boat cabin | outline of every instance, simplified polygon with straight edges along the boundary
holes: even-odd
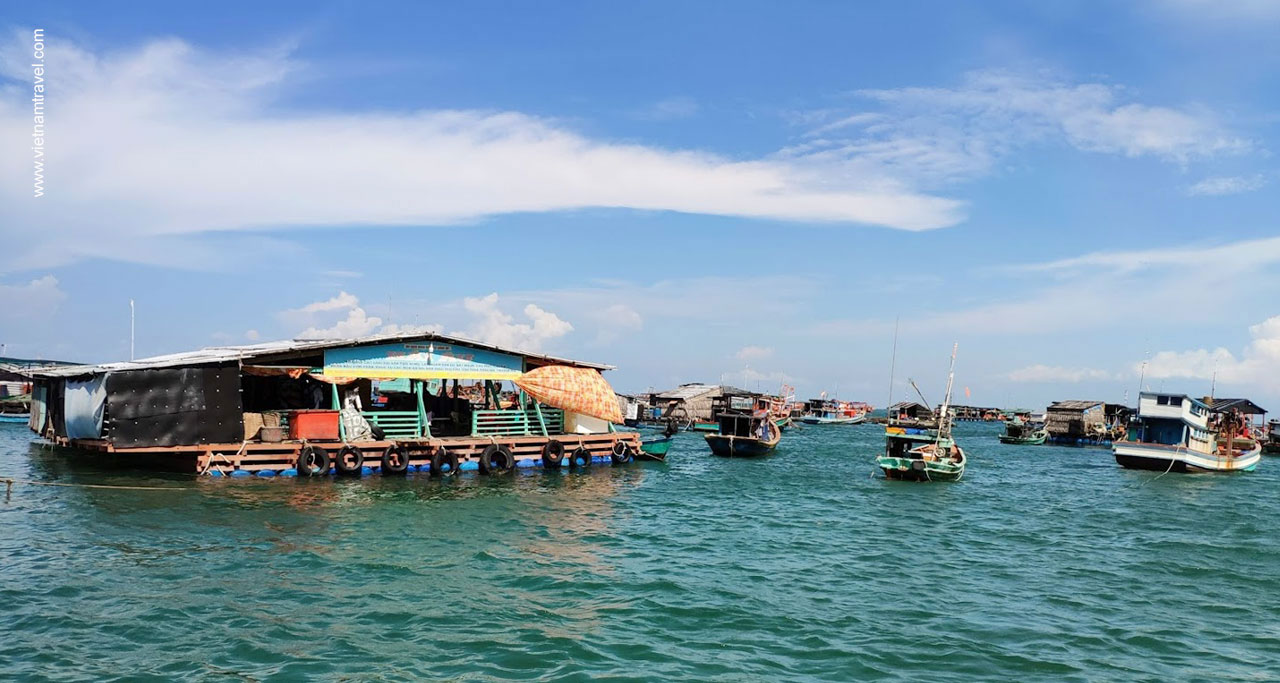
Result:
[[[1212,411],[1208,405],[1201,401],[1182,394],[1142,392],[1139,399],[1138,420],[1130,429],[1130,439],[1145,443],[1191,447],[1202,452],[1209,452],[1213,439],[1210,422]]]

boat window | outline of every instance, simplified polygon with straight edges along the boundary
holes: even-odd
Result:
[[[1182,397],[1169,397],[1169,404],[1173,406],[1182,406]]]
[[[1157,396],[1157,405],[1169,405],[1169,397],[1165,396]]]

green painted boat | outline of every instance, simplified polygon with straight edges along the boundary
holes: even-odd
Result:
[[[1018,418],[1006,422],[1006,433],[998,437],[1001,443],[1013,445],[1043,445],[1049,435],[1043,425],[1025,422]]]
[[[949,438],[939,438],[936,430],[914,428],[907,430],[891,425],[886,431],[886,453],[877,458],[877,464],[889,479],[912,481],[957,481],[963,476],[967,459],[962,449]]]
[[[672,437],[668,436],[663,436],[665,437],[642,440],[640,453],[636,456],[638,460],[660,461],[664,461],[671,445]]]
[[[957,345],[953,349],[945,399],[939,410],[936,423],[922,423],[918,421],[901,422],[891,420],[886,427],[886,443],[884,453],[876,458],[876,462],[887,479],[911,481],[958,481],[964,475],[967,458],[963,450],[952,438],[952,429],[954,414],[950,404],[954,379],[954,369]]]
[[[693,421],[688,430],[693,431],[711,433],[715,433],[719,431],[719,424],[716,422]]]

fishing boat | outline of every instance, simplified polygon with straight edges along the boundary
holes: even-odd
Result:
[[[1022,420],[1019,416],[1005,422],[1005,434],[998,436],[1000,443],[1015,445],[1043,445],[1047,437],[1047,431],[1042,423],[1036,423]]]
[[[1268,430],[1262,446],[1263,454],[1274,455],[1280,455],[1280,420],[1272,420],[1268,422]]]
[[[1259,441],[1248,436],[1248,424],[1237,410],[1215,414],[1207,403],[1185,395],[1149,392],[1140,395],[1138,414],[1128,432],[1129,440],[1113,443],[1113,452],[1118,464],[1126,468],[1180,473],[1252,471],[1259,464],[1262,448]]]
[[[680,431],[679,425],[674,421],[668,421],[660,436],[642,437],[639,451],[636,455],[636,460],[664,462],[671,445],[674,435]]]
[[[809,402],[809,411],[800,417],[802,423],[816,425],[858,424],[866,420],[867,414],[870,410],[870,406],[863,403],[823,399],[819,399]]]
[[[640,450],[635,459],[664,462],[669,451],[672,440],[671,436],[645,438],[641,440]]]
[[[758,457],[772,455],[781,438],[781,430],[771,418],[768,408],[757,404],[753,401],[735,401],[730,405],[730,409],[719,413],[719,431],[714,434],[705,434],[704,437],[713,454],[724,457]]]
[[[967,458],[963,450],[952,438],[954,415],[950,404],[953,385],[957,344],[953,349],[945,398],[935,423],[915,421],[900,424],[893,420],[887,423],[885,453],[877,458],[877,464],[888,479],[915,481],[957,481],[963,477]]]
[[[29,422],[30,418],[30,395],[21,395],[23,396],[9,397],[0,400],[0,423],[18,423],[25,424]]]

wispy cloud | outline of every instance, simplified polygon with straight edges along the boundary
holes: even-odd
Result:
[[[848,178],[835,184],[803,165],[776,158],[736,160],[697,150],[674,150],[586,137],[559,121],[515,112],[439,110],[395,112],[301,112],[278,106],[276,96],[290,74],[304,67],[281,51],[253,55],[203,51],[177,40],[162,40],[127,52],[91,53],[64,42],[58,45],[58,125],[48,147],[49,186],[40,203],[29,197],[30,151],[20,135],[0,138],[0,216],[14,261],[32,268],[84,258],[150,259],[171,264],[189,261],[172,257],[196,236],[216,232],[358,224],[419,226],[463,223],[501,214],[600,207],[683,212],[768,219],[874,225],[911,230],[945,227],[962,219],[961,202],[878,184],[875,178]],[[0,90],[0,130],[30,127],[30,93],[14,86]],[[0,75],[22,82],[31,76],[19,49],[0,61]]]
[[[827,110],[817,117],[805,142],[785,150],[789,157],[829,163],[867,173],[873,168],[902,179],[946,182],[989,174],[1001,159],[1030,144],[1065,143],[1083,151],[1136,157],[1149,156],[1182,164],[1195,159],[1246,152],[1254,143],[1226,128],[1213,113],[1199,106],[1171,107],[1135,102],[1122,87],[1099,83],[1076,83],[1041,75],[1027,75],[1001,71],[981,71],[968,74],[957,87],[911,87],[857,91],[856,95],[877,104],[876,111],[861,110],[850,114]]]
[[[754,361],[764,359],[773,355],[774,351],[772,347],[750,345],[742,348],[734,355],[737,359],[745,361]]]
[[[1190,186],[1187,190],[1188,194],[1194,196],[1219,196],[1245,193],[1255,191],[1263,187],[1266,181],[1263,175],[1256,174],[1251,176],[1211,177],[1204,179]]]
[[[1218,268],[1227,263],[1236,272],[1251,271],[1280,262],[1280,236],[1220,244],[1190,244],[1181,246],[1134,250],[1101,251],[1074,257],[1014,267],[1008,270],[1031,272],[1096,270],[1126,273],[1157,267]]]

